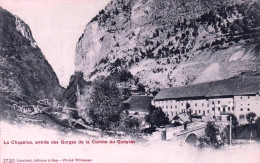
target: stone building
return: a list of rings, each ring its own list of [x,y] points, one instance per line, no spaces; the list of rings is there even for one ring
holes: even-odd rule
[[[221,121],[226,121],[228,117],[227,116],[228,113],[231,113],[235,115],[241,123],[246,122],[246,113],[253,112],[260,116],[260,76],[252,76],[248,77],[245,77],[229,79],[218,81],[211,82],[192,85],[187,86],[175,87],[163,89],[156,95],[151,103],[157,107],[161,107],[163,110],[169,117],[171,119],[179,114],[184,114],[190,111],[192,115],[197,115]]]

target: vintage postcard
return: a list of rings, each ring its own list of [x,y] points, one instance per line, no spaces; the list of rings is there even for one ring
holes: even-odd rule
[[[187,162],[192,163],[260,163],[260,0],[82,0],[0,0],[0,163],[161,163]]]

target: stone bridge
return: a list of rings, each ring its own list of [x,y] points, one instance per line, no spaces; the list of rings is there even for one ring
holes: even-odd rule
[[[200,137],[205,135],[206,122],[202,122],[201,123],[193,124],[188,125],[187,129],[185,130],[184,131],[183,126],[181,126],[174,130],[170,131],[169,132],[168,134],[171,138],[172,136],[174,140],[177,140],[183,143],[195,143],[196,140]]]

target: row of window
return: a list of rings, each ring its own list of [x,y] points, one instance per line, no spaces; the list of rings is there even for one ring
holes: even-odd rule
[[[171,108],[169,109],[173,109],[173,107],[171,105],[170,107],[166,106],[165,108],[167,109]],[[175,105],[175,109],[177,109],[177,105]],[[162,105],[162,109],[164,109],[164,105],[163,107]]]
[[[195,107],[198,107],[197,103],[195,103]],[[202,107],[204,107],[204,103],[202,103]],[[177,105],[175,105],[175,109],[177,109]],[[207,104],[207,107],[209,107],[209,104]],[[168,106],[166,106],[166,109],[168,109]],[[183,106],[183,103],[180,105]],[[172,109],[172,106],[169,107]],[[161,107],[164,108],[164,106]]]
[[[170,116],[174,116],[174,112],[172,111],[167,112],[166,110],[165,114],[166,112],[166,115]],[[177,111],[176,114],[177,116]]]
[[[247,96],[248,99],[250,99],[250,96]],[[240,98],[241,99],[243,99],[242,95]],[[245,96],[245,98],[246,98],[246,97]]]
[[[244,120],[245,119],[245,115],[244,114],[240,114],[242,115],[239,115],[239,120]],[[222,121],[222,116],[216,116],[218,117],[214,116],[213,115],[213,119],[216,119]],[[226,117],[229,122],[230,117],[228,116]]]
[[[223,107],[222,111],[224,112],[229,111],[231,111],[231,107],[227,107],[227,109],[226,111],[226,107]],[[221,107],[218,107],[217,110],[220,111],[221,111]],[[215,108],[212,108],[212,111],[215,111]],[[234,107],[232,107],[232,111],[234,111]]]
[[[218,102],[217,100],[217,104],[220,104],[221,103],[220,99]],[[215,101],[212,101],[213,106],[215,103]],[[229,101],[228,103],[230,104],[232,102]]]
[[[241,108],[240,111],[243,111],[245,109]],[[250,108],[247,108],[247,111],[250,111]]]
[[[216,109],[219,111],[227,112],[225,111],[231,111],[231,107],[223,107],[222,110],[221,109],[221,107],[219,107],[217,108]],[[170,107],[166,106],[165,108],[168,109],[168,108],[173,109],[173,108],[171,105]],[[249,111],[250,111],[250,108],[248,108],[245,110]],[[215,111],[215,109],[214,107],[213,109],[212,107],[212,111]],[[239,110],[242,111],[245,109],[242,108]],[[175,105],[175,109],[177,109],[177,105]],[[232,111],[234,111],[234,107],[232,107]],[[164,109],[164,105],[163,107],[162,105],[162,109]],[[195,110],[195,113],[197,113],[197,110]],[[200,113],[200,110],[198,110],[198,113]],[[184,111],[182,112],[185,112],[185,109],[183,109]],[[209,109],[207,112],[209,113]],[[194,111],[192,110],[191,110],[192,112]]]
[[[203,113],[204,116],[206,112],[203,110],[194,110],[194,113],[197,114]],[[185,113],[187,111],[184,109],[182,109],[182,112]],[[191,110],[191,113],[193,113],[193,110]],[[207,113],[209,113],[209,110],[207,110]]]
[[[168,103],[167,99],[166,101],[158,101],[159,104],[161,102],[162,103],[166,102],[164,103]],[[219,104],[222,102],[219,100],[216,102]],[[248,97],[243,97],[249,99],[250,99],[250,96],[246,96]],[[212,100],[212,104],[215,104],[214,100],[213,102]],[[170,100],[169,103],[170,103],[174,102]],[[242,95],[240,98],[241,99],[243,99]],[[183,103],[180,104],[183,106]],[[230,100],[229,103],[231,103]],[[194,105],[197,106],[197,104]],[[203,104],[202,104],[203,106],[205,105]],[[208,100],[207,99],[207,101],[208,101]]]

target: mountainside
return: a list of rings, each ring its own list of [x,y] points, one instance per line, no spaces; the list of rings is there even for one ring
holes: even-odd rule
[[[18,108],[25,108],[28,106],[36,104],[38,99],[46,99],[59,98],[60,94],[62,93],[63,89],[59,84],[57,76],[43,55],[32,36],[30,28],[18,17],[13,15],[4,9],[0,7],[0,75],[1,73],[0,82],[0,111],[1,117],[10,118],[18,120],[16,113],[18,114]]]
[[[92,80],[101,75],[108,75],[123,69],[129,70],[137,81],[152,90],[154,89],[173,86],[185,85],[229,78],[247,71],[257,71],[260,67],[260,44],[259,40],[260,32],[260,2],[256,0],[223,0],[219,1],[207,0],[198,0],[194,1],[190,0],[125,0],[123,1],[117,0],[112,1],[95,17],[88,23],[84,31],[77,44],[75,59],[75,70],[83,72],[85,80]]]

